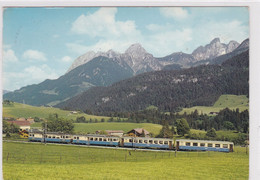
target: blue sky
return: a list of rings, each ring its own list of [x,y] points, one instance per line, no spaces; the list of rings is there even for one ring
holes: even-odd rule
[[[123,53],[132,43],[140,43],[150,53],[157,57],[162,57],[180,51],[187,53],[191,53],[198,46],[207,44],[216,37],[220,38],[221,42],[227,43],[231,40],[235,40],[240,43],[245,39],[249,37],[249,10],[245,7],[166,7],[162,8],[154,7],[136,7],[104,8],[91,7],[85,8],[69,8],[8,8],[4,10],[3,19],[4,23],[3,28],[3,89],[10,90],[15,90],[27,85],[39,83],[46,79],[55,79],[64,74],[76,58],[90,50],[96,51],[107,51],[110,49]]]

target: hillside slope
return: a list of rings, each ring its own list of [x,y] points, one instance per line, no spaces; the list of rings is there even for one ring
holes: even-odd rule
[[[106,57],[99,56],[87,63],[74,69],[68,73],[55,80],[46,80],[39,84],[27,86],[13,92],[4,95],[4,99],[8,99],[17,102],[24,103],[37,106],[44,105],[54,105],[78,94],[85,91],[91,87],[96,86],[107,86],[113,84],[113,83],[133,76],[133,71],[126,65],[120,65],[117,63]],[[120,76],[117,75],[120,74]]]
[[[142,110],[151,105],[158,107],[161,111],[173,111],[180,107],[190,107],[198,105],[213,105],[220,95],[225,94],[248,95],[249,91],[249,53],[246,51],[226,61],[221,65],[204,65],[188,69],[173,71],[161,71],[145,73],[129,79],[124,80],[107,87],[95,87],[65,102],[58,105],[60,107],[67,109],[73,109],[90,110],[96,113],[99,113],[134,111]]]

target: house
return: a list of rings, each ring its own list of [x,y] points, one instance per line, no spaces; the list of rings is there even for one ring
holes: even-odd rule
[[[78,112],[76,111],[71,111],[70,114],[78,114]]]
[[[130,136],[137,137],[143,137],[141,136],[148,137],[149,137],[150,133],[146,130],[142,128],[135,128],[137,129],[133,129],[126,133]]]
[[[29,117],[31,118],[27,118],[27,121],[31,123],[31,124],[35,122],[33,118]]]
[[[211,112],[208,114],[213,115],[218,115],[220,113],[218,112]]]
[[[108,135],[113,136],[117,136],[122,137],[124,133],[124,131],[122,130],[105,130],[104,132]],[[95,132],[97,133],[95,134],[99,134],[103,131],[99,130]]]
[[[27,120],[23,117],[19,117],[21,118],[17,118],[16,121],[23,121]]]
[[[8,121],[9,123],[18,125],[19,126],[21,130],[27,130],[27,132],[30,128],[30,125],[31,123],[27,121]]]

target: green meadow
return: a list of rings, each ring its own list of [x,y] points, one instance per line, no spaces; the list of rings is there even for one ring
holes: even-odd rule
[[[100,122],[103,117],[106,122],[110,117],[100,116],[89,115],[81,112],[79,112],[76,114],[72,114],[71,111],[67,111],[59,109],[60,108],[46,107],[42,106],[40,107],[27,105],[14,102],[13,104],[9,105],[3,105],[3,117],[10,117],[17,118],[22,117],[26,118],[31,117],[48,118],[49,114],[52,114],[57,113],[59,116],[64,118],[76,120],[77,117],[83,116],[87,119],[86,120],[92,119],[93,120],[97,119]]]
[[[228,107],[230,109],[234,110],[238,108],[239,108],[240,111],[248,110],[249,108],[249,99],[244,95],[221,95],[217,101],[215,102],[213,106],[196,106],[189,108],[183,108],[183,110],[179,113],[182,114],[185,112],[189,114],[197,109],[199,113],[208,114],[211,112],[218,112],[223,109]]]
[[[159,134],[160,131],[162,127],[162,125],[149,123],[135,123],[117,122],[104,122],[100,123],[74,123],[74,132],[77,133],[81,134],[94,133],[98,130],[122,130],[126,133],[131,130],[135,128],[143,128],[155,135]],[[35,123],[30,126],[32,127],[41,127],[41,123]]]
[[[241,147],[235,147],[235,152],[231,153],[211,152],[177,152],[175,157],[175,152],[164,151],[162,152],[152,152],[127,149],[106,149],[82,146],[68,146],[52,144],[39,144],[23,143],[3,142],[3,176],[5,180],[14,179],[25,179],[29,180],[40,179],[74,179],[162,179],[234,179],[248,179],[249,169],[249,156],[246,152],[246,149]]]

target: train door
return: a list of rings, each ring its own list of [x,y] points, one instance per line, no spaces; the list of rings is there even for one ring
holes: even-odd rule
[[[177,141],[176,144],[176,150],[179,150],[179,141]]]
[[[123,147],[124,145],[124,138],[121,138],[120,146]],[[120,142],[120,139],[119,140]]]
[[[233,152],[233,144],[230,144],[230,148],[229,151],[232,152]]]
[[[169,149],[173,149],[173,146],[172,141],[169,141]]]
[[[90,145],[90,138],[88,136],[87,139],[88,145]]]

